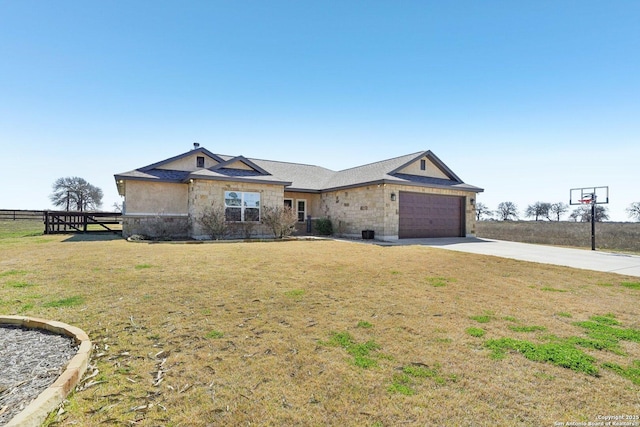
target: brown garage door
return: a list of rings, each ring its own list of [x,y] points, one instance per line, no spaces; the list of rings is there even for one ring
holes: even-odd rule
[[[399,238],[449,237],[459,237],[463,235],[463,197],[435,195],[400,191],[399,196]]]

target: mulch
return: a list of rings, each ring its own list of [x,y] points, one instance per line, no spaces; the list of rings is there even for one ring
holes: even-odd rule
[[[71,338],[36,329],[29,329],[7,325],[0,325],[0,426],[7,424],[11,419],[26,407],[43,391],[54,382],[77,352],[78,348]]]

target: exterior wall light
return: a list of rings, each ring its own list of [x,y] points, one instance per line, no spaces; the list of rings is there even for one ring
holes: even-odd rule
[[[392,201],[396,201],[396,196],[395,192],[392,192],[390,196],[391,200]]]

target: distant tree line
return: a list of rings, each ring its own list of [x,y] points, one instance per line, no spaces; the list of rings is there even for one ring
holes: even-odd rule
[[[570,206],[563,202],[551,203],[539,201],[527,206],[523,213],[525,218],[530,218],[536,221],[560,221],[564,215],[570,211]],[[503,221],[518,220],[520,216],[520,212],[516,204],[509,201],[499,203],[497,209],[492,211],[484,204],[480,202],[476,204],[476,218],[478,221],[483,220],[494,220]],[[591,205],[587,204],[576,207],[569,215],[568,219],[577,222],[591,222],[591,218],[592,212]],[[595,205],[595,221],[600,222],[610,219],[607,207],[600,205]],[[640,222],[640,202],[633,202],[626,210],[630,218]]]

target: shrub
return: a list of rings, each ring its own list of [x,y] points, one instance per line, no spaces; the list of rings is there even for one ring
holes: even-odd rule
[[[333,234],[333,228],[331,220],[328,218],[321,218],[316,220],[315,224],[315,228],[318,234],[323,235],[329,235]]]
[[[299,221],[296,214],[290,207],[286,206],[284,207],[264,207],[262,214],[262,221],[272,232],[275,238],[282,238],[290,236],[295,229],[295,225]]]
[[[196,219],[197,223],[201,225],[206,233],[211,236],[212,239],[217,240],[224,238],[228,231],[228,226],[225,217],[225,212],[223,207],[215,205],[215,203],[208,207],[206,207],[200,217]]]

